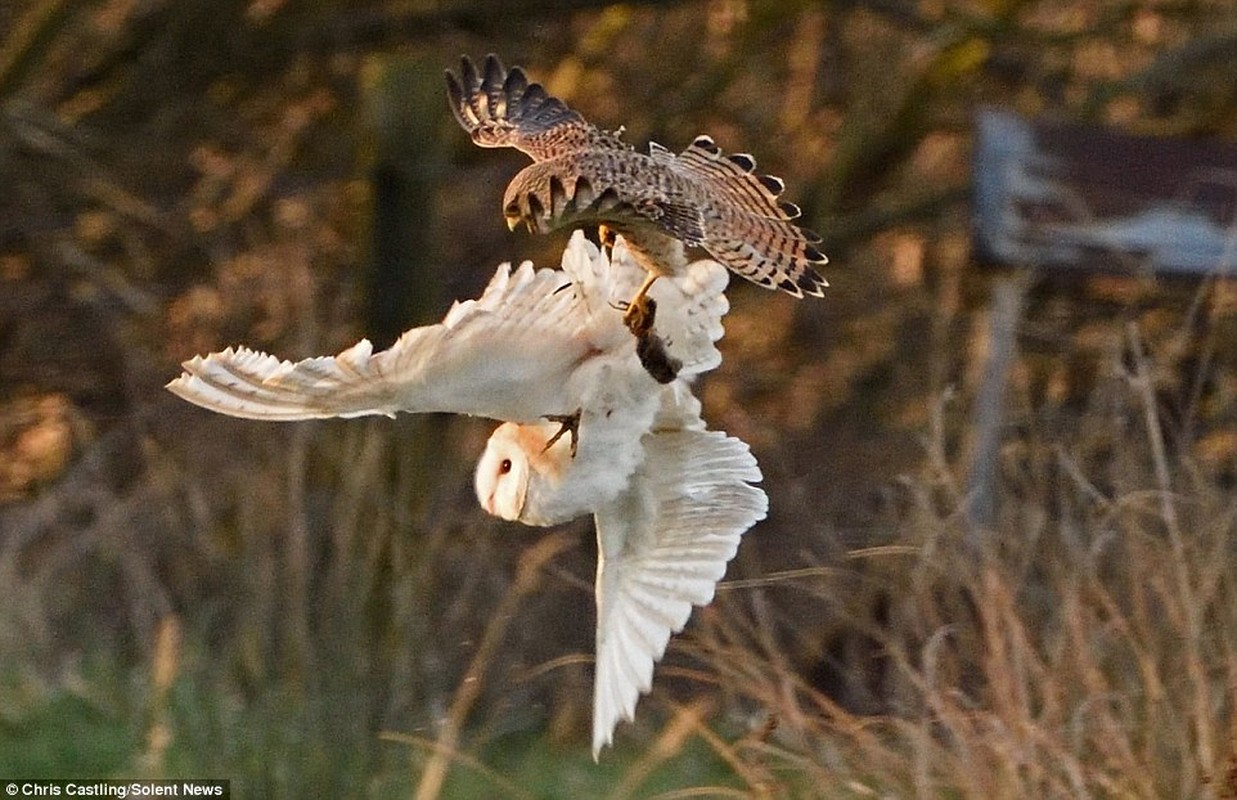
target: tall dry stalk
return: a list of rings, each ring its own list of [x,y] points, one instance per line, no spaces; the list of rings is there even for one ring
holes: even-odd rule
[[[564,532],[557,532],[544,537],[521,556],[514,580],[497,608],[458,687],[435,742],[431,756],[423,771],[414,796],[416,800],[433,800],[440,796],[452,759],[456,756],[463,725],[481,692],[486,671],[492,664],[520,603],[541,582],[543,569],[552,559],[570,546],[573,539]]]

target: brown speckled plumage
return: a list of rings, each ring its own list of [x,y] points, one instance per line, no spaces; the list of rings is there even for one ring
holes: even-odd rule
[[[516,175],[506,190],[502,208],[510,226],[523,223],[536,232],[601,223],[622,234],[637,262],[653,275],[679,275],[690,261],[685,247],[701,247],[730,270],[755,283],[800,297],[806,294],[820,296],[827,283],[815,270],[828,260],[816,247],[820,238],[791,222],[800,214],[797,206],[778,200],[784,187],[780,179],[757,173],[754,159],[748,154],[723,154],[710,137],[700,136],[679,155],[651,142],[649,154],[636,152],[614,132],[600,130],[536,83],[530,83],[519,66],[507,71],[496,56],[489,55],[480,72],[467,57],[462,59],[460,76],[447,72],[448,91],[455,116],[476,144],[485,147],[513,147],[527,153],[535,162]]]

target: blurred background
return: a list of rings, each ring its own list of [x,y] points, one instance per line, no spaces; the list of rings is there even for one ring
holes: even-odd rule
[[[1188,141],[1237,139],[1237,6],[1230,0],[657,1],[8,0],[0,6],[0,776],[230,778],[236,797],[1237,797],[1237,561],[1237,299],[1223,259],[1202,275],[1167,278],[1145,269],[1059,271],[982,263],[971,246],[975,113],[983,107]],[[491,51],[518,65],[599,125],[679,150],[702,132],[782,178],[830,257],[828,296],[800,301],[733,282],[721,367],[698,384],[709,424],[749,441],[764,471],[771,515],[747,534],[712,607],[698,612],[657,671],[654,688],[596,767],[589,756],[594,549],[590,522],[549,531],[496,522],[476,507],[470,475],[492,423],[442,417],[266,424],[213,416],[163,391],[183,359],[240,342],[290,359],[336,352],[365,335],[381,346],[480,290],[501,260],[557,265],[568,235],[509,234],[499,211],[503,187],[525,161],[520,153],[475,149],[448,111],[442,71]]]

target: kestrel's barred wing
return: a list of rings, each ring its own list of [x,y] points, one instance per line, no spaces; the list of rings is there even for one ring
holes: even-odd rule
[[[446,76],[451,106],[456,118],[477,145],[484,147],[512,147],[526,153],[535,161],[542,161],[586,147],[623,146],[616,136],[598,129],[559,99],[549,95],[539,83],[530,83],[521,68],[515,66],[508,72],[495,54],[486,57],[480,74],[467,56],[461,58],[461,73],[458,78],[448,69]]]
[[[779,199],[785,184],[778,178],[756,172],[756,162],[749,154],[724,155],[710,137],[700,136],[679,155],[653,143],[648,154],[635,152],[612,133],[602,132],[515,69],[508,74],[495,56],[489,56],[481,73],[465,58],[459,79],[448,73],[449,93],[457,118],[480,146],[514,146],[530,154],[535,162],[513,177],[503,197],[503,214],[510,228],[522,223],[537,232],[602,223],[626,237],[632,253],[651,277],[627,303],[626,324],[638,338],[649,329],[646,290],[657,276],[680,274],[691,260],[684,248],[701,246],[726,267],[752,282],[796,296],[821,295],[827,283],[815,268],[828,262],[817,246],[821,238],[793,223],[800,209]]]
[[[785,188],[783,180],[775,176],[757,173],[755,159],[748,153],[724,154],[711,137],[701,134],[681,153],[677,155],[655,142],[650,142],[650,156],[672,169],[681,170],[707,183],[718,193],[743,206],[751,212],[770,219],[793,220],[802,216],[798,205],[778,199]]]
[[[781,178],[756,172],[756,162],[750,154],[724,154],[710,137],[701,135],[677,157],[658,145],[650,145],[650,155],[657,161],[697,182],[708,200],[702,215],[704,234],[699,244],[725,265],[743,277],[768,288],[776,288],[796,296],[808,295],[821,296],[827,283],[815,268],[829,261],[816,247],[821,237],[791,222],[801,216],[797,205],[779,199],[785,187]]]

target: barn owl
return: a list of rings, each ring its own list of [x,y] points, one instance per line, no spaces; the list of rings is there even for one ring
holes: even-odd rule
[[[686,247],[701,247],[735,273],[762,286],[779,289],[797,297],[822,295],[826,282],[814,268],[828,260],[816,247],[821,238],[791,222],[801,214],[797,206],[779,199],[785,184],[778,178],[757,173],[754,158],[744,153],[725,155],[709,136],[699,136],[679,155],[651,141],[648,155],[636,151],[615,132],[601,130],[525,76],[519,66],[507,71],[492,53],[486,59],[480,73],[467,57],[462,58],[460,77],[446,72],[450,105],[459,123],[480,147],[516,147],[534,160],[507,185],[502,210],[511,229],[522,223],[535,232],[597,223],[625,237],[632,256],[648,275],[626,306],[625,321],[638,336],[649,328],[645,298],[652,283],[660,276],[680,275],[690,263]]]
[[[717,366],[727,273],[717,262],[699,261],[652,288],[666,355],[682,362],[676,378],[661,384],[648,373],[612,304],[641,282],[643,274],[620,237],[609,258],[577,230],[564,254],[561,270],[501,266],[479,299],[454,304],[441,323],[407,331],[390,349],[375,354],[366,339],[336,355],[290,362],[241,347],[191,359],[167,388],[184,399],[222,414],[255,419],[286,420],[437,411],[483,416],[503,421],[489,439],[474,476],[478,501],[489,514],[535,526],[551,526],[592,513],[598,541],[596,661],[593,742],[594,758],[610,740],[619,721],[632,719],[639,694],[649,691],[654,664],[664,653],[670,636],[684,627],[692,606],[708,604],[744,532],[766,515],[767,501],[756,461],[743,441],[706,428],[687,379]],[[573,416],[579,437],[565,438],[556,420]]]

